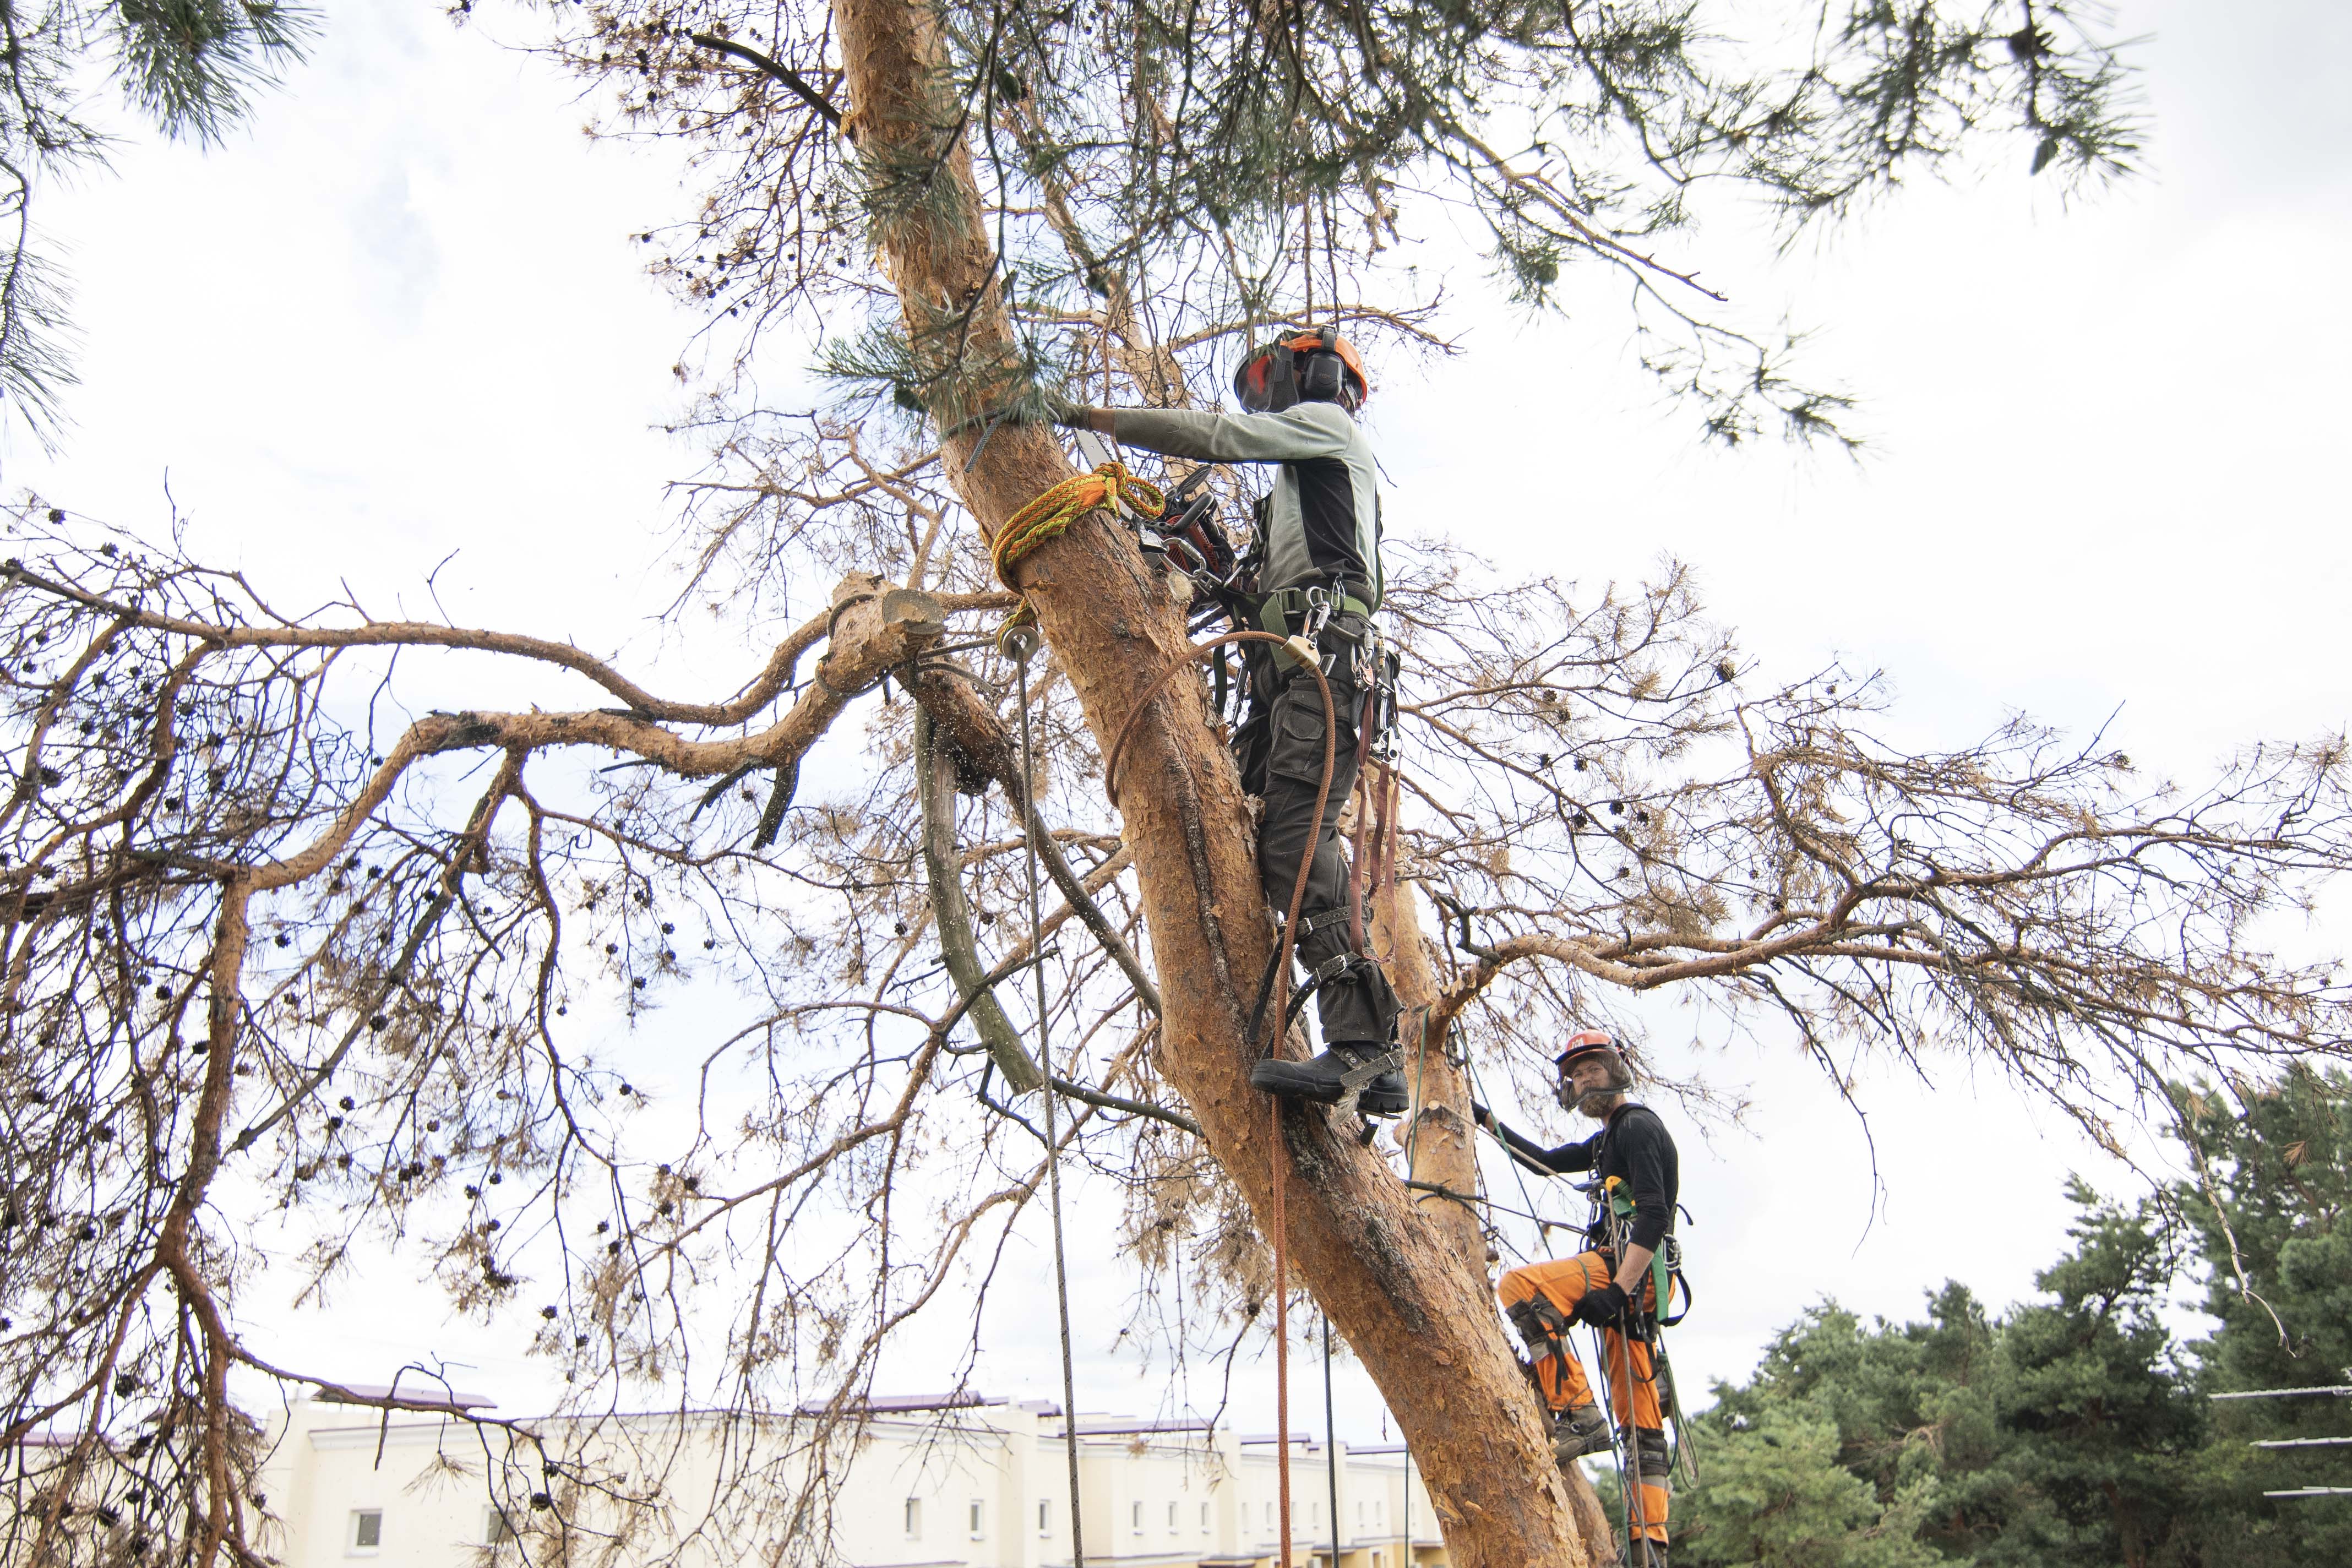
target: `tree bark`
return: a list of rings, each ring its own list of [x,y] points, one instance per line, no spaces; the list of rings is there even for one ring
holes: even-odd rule
[[[1214,1157],[1261,1216],[1270,1213],[1276,1160],[1288,1162],[1286,1243],[1293,1266],[1379,1384],[1417,1458],[1454,1560],[1462,1568],[1588,1568],[1570,1502],[1479,1268],[1463,1258],[1454,1223],[1417,1207],[1392,1172],[1318,1107],[1290,1110],[1277,1148],[1263,1096],[1248,1086],[1247,1015],[1274,941],[1237,774],[1212,730],[1196,681],[1175,679],[1138,723],[1122,768],[1121,798],[1164,996],[1161,1069],[1189,1102]],[[919,360],[950,342],[959,363],[942,367],[944,385],[986,385],[1013,361],[1009,323],[993,291],[996,268],[954,105],[937,101],[943,56],[929,8],[902,0],[835,0],[835,16],[853,111],[845,124],[878,186],[880,260],[892,279]],[[1044,546],[1020,568],[1024,587],[1067,671],[1092,731],[1107,748],[1151,680],[1191,650],[1182,618],[1126,532],[1096,513]],[[952,424],[941,457],[965,503],[991,536],[1018,507],[1071,472],[1055,441],[1044,430]],[[902,199],[910,180],[928,184],[920,202]]]
[[[1454,1011],[1445,1006],[1423,924],[1418,884],[1399,877],[1374,889],[1372,944],[1404,1006],[1404,1069],[1412,1102],[1402,1127],[1412,1181],[1468,1195],[1478,1192],[1475,1126],[1470,1119],[1470,1087],[1445,1047]],[[1465,1266],[1487,1279],[1490,1262],[1477,1215],[1472,1207],[1441,1192],[1412,1189],[1414,1204],[1445,1232]],[[1595,1565],[1617,1563],[1619,1553],[1606,1509],[1580,1467],[1564,1476],[1577,1530],[1588,1556]]]
[[[1456,1194],[1475,1194],[1478,1181],[1468,1084],[1446,1050],[1447,1017],[1442,1013],[1440,989],[1420,919],[1420,899],[1416,884],[1400,879],[1374,890],[1371,938],[1374,955],[1381,960],[1404,1008],[1400,1034],[1412,1106],[1401,1133],[1410,1152],[1409,1173],[1412,1181]],[[1414,1189],[1412,1201],[1447,1232],[1465,1264],[1485,1273],[1489,1259],[1475,1209],[1440,1192]]]

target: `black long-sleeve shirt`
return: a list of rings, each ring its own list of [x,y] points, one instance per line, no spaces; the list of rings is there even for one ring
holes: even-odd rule
[[[1556,1174],[1592,1170],[1603,1184],[1611,1175],[1622,1178],[1630,1189],[1635,1207],[1628,1238],[1630,1244],[1655,1250],[1673,1226],[1678,1194],[1679,1173],[1677,1150],[1662,1120],[1645,1106],[1629,1102],[1614,1110],[1600,1131],[1586,1139],[1548,1149],[1496,1120],[1496,1131],[1517,1153]],[[1610,1240],[1604,1209],[1586,1238],[1594,1246],[1606,1246]]]

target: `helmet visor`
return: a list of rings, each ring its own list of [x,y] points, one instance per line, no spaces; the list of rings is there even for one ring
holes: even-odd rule
[[[1254,350],[1236,369],[1232,384],[1237,400],[1244,409],[1255,413],[1279,412],[1296,405],[1299,400],[1293,354],[1281,343],[1269,343]]]

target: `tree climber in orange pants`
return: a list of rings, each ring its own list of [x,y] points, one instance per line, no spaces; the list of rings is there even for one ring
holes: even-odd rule
[[[1559,1101],[1604,1124],[1591,1138],[1547,1149],[1498,1121],[1487,1108],[1473,1102],[1474,1116],[1527,1163],[1552,1173],[1592,1172],[1595,1212],[1580,1255],[1508,1269],[1497,1286],[1502,1307],[1528,1346],[1530,1372],[1553,1422],[1552,1447],[1561,1467],[1610,1447],[1609,1423],[1569,1342],[1570,1329],[1580,1322],[1601,1328],[1610,1405],[1624,1428],[1631,1468],[1639,1469],[1633,1516],[1637,1542],[1628,1546],[1633,1568],[1665,1568],[1669,1459],[1660,1395],[1647,1344],[1626,1333],[1629,1301],[1643,1311],[1656,1308],[1651,1263],[1672,1230],[1678,1192],[1678,1156],[1674,1142],[1655,1112],[1625,1098],[1633,1076],[1612,1038],[1602,1031],[1587,1031],[1572,1037],[1558,1060]],[[1634,1208],[1621,1257],[1617,1255],[1607,1188],[1612,1177],[1630,1190]]]

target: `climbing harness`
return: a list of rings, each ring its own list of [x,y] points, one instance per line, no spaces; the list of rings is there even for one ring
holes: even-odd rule
[[[1650,1266],[1653,1307],[1646,1310],[1661,1327],[1676,1326],[1687,1314],[1690,1302],[1687,1282],[1682,1277],[1682,1247],[1678,1237],[1670,1232],[1664,1237]],[[1602,1187],[1602,1198],[1608,1205],[1609,1235],[1612,1250],[1622,1257],[1634,1211],[1633,1201],[1622,1177],[1610,1177]],[[1683,1285],[1685,1299],[1682,1311],[1668,1314],[1672,1286]]]
[[[991,548],[999,576],[1012,587],[1011,569],[1045,542],[1062,532],[1087,510],[1126,504],[1145,516],[1157,519],[1165,510],[1168,495],[1159,487],[1134,477],[1117,459],[1098,463],[1093,471],[1057,482],[1017,511],[999,531]],[[1259,630],[1235,630],[1192,647],[1153,679],[1129,710],[1105,760],[1105,793],[1116,809],[1119,763],[1139,721],[1178,672],[1210,654],[1241,643],[1270,644],[1294,654],[1313,675],[1324,714],[1324,759],[1313,820],[1320,821],[1328,805],[1329,778],[1336,756],[1333,695],[1311,641],[1303,637],[1286,638]],[[1288,973],[1313,858],[1302,855],[1277,949],[1275,1016],[1286,1019]],[[1000,630],[1000,647],[1009,653],[1019,645],[1035,652],[1031,608],[1025,604]],[[1023,669],[1025,693],[1025,660],[1016,660]]]
[[[1062,1372],[1065,1388],[1064,1422],[1074,1568],[1085,1568],[1074,1364],[1068,1299],[1056,1117],[1059,1091],[1055,1082],[1049,1043],[1049,1022],[1044,963],[1034,964],[1039,1063],[1044,1075],[1044,1115]],[[1037,832],[1040,819],[1030,795],[1035,776],[1033,761],[1027,671],[1039,645],[1033,627],[1007,627],[1002,645],[1015,662],[1024,804],[1024,828],[1030,939],[1033,953],[1038,950],[1041,917],[1038,880]]]

